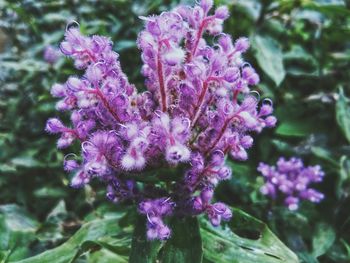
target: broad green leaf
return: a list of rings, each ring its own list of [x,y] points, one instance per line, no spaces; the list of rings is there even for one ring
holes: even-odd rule
[[[227,225],[214,228],[205,220],[201,220],[201,233],[203,241],[204,251],[204,256],[206,259],[216,263],[249,263],[253,262],[266,263],[294,263],[299,262],[297,256],[277,238],[265,224],[249,215],[238,209],[233,209],[233,218]],[[244,237],[239,236],[244,234]]]
[[[81,250],[84,243],[90,241],[97,241],[102,238],[106,236],[112,236],[118,234],[121,230],[118,224],[118,220],[120,216],[116,217],[104,219],[100,219],[92,221],[83,225],[69,240],[58,247],[44,252],[38,255],[18,262],[23,263],[53,263],[51,262],[60,263],[65,263],[70,262],[77,257],[76,256],[81,254],[85,249]]]
[[[339,92],[339,96],[338,100],[336,104],[336,117],[338,124],[343,132],[348,141],[350,142],[350,99],[346,97],[342,88],[340,88]]]
[[[276,130],[276,134],[286,136],[299,137],[303,137],[311,134],[312,132],[312,126],[308,123],[302,120],[284,120],[286,121],[280,123],[277,128]]]
[[[334,230],[330,225],[323,223],[319,223],[316,228],[316,232],[313,237],[312,244],[313,249],[312,254],[315,258],[316,258],[326,253],[329,248],[331,247],[335,240],[336,235]]]
[[[7,258],[10,260],[16,260],[24,258],[28,256],[29,249],[28,244],[36,239],[35,233],[39,226],[39,223],[34,219],[22,208],[16,205],[9,204],[0,206],[0,251],[7,251],[7,255],[3,258]]]
[[[89,254],[87,257],[87,262],[90,263],[128,263],[128,257],[122,256],[119,255],[114,253],[107,249],[102,249],[93,253],[89,253]]]
[[[160,262],[165,263],[185,263],[189,262],[194,263],[202,263],[202,242],[200,234],[199,229],[198,219],[196,217],[178,218],[174,217],[171,221],[172,236],[165,244],[163,248],[161,257]]]
[[[28,156],[20,156],[22,157],[17,157],[12,159],[11,162],[13,165],[18,166],[29,168],[35,167],[39,167],[41,164],[41,163],[33,158],[34,157]]]
[[[331,154],[327,149],[320,147],[316,146],[312,146],[311,149],[312,153],[316,155],[318,157],[328,162],[334,166],[338,168],[339,166],[338,161],[333,158]]]
[[[258,62],[260,67],[274,82],[278,87],[284,79],[286,74],[283,63],[283,56],[282,51],[277,41],[270,37],[261,35],[257,35],[253,37],[252,45],[255,51],[255,56]]]
[[[132,242],[132,249],[130,255],[130,263],[152,263],[156,261],[159,251],[161,247],[161,243],[159,241],[149,242],[146,236],[146,219],[140,216],[138,219],[134,230]]]
[[[34,191],[34,195],[39,198],[62,198],[66,196],[66,192],[61,188],[48,187],[45,187],[38,189]]]

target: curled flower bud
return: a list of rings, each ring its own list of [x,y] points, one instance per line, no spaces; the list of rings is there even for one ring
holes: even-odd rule
[[[47,121],[45,130],[50,133],[56,134],[64,131],[65,127],[59,119],[55,118],[52,118]]]
[[[247,136],[242,137],[240,142],[241,142],[242,147],[246,148],[247,149],[251,147],[252,147],[253,143],[253,139],[252,137],[247,135]]]
[[[215,11],[215,16],[216,18],[224,20],[228,18],[229,16],[229,11],[227,7],[228,6],[222,6],[218,7]]]
[[[235,43],[234,47],[237,52],[241,52],[242,53],[246,52],[249,48],[250,45],[249,42],[248,38],[242,37],[238,39],[237,40]]]
[[[268,116],[265,120],[265,123],[267,127],[274,127],[276,125],[277,121],[276,117],[272,116]]]
[[[78,163],[76,162],[78,161],[72,160],[64,160],[64,170],[67,171],[73,171],[79,168],[80,167]]]
[[[146,24],[147,28],[147,29],[152,35],[156,36],[160,36],[161,34],[161,30],[157,22],[155,21],[150,21]]]
[[[200,3],[200,5],[204,12],[207,13],[213,6],[213,0],[201,0]]]
[[[56,83],[56,84],[53,85],[51,89],[51,95],[54,97],[64,97],[66,95],[65,91],[65,87],[61,84]]]
[[[242,77],[247,81],[249,85],[255,85],[259,83],[260,79],[258,75],[253,68],[249,67],[244,67],[242,71]]]

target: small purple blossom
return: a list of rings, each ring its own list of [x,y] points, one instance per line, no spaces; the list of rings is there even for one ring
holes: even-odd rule
[[[44,59],[47,63],[52,64],[56,63],[59,58],[60,58],[61,54],[58,49],[50,45],[49,45],[45,47],[44,52]]]
[[[80,142],[82,155],[79,162],[70,155],[65,158],[64,169],[74,174],[71,183],[72,187],[82,187],[96,177],[107,185],[107,198],[113,202],[132,201],[138,205],[140,213],[147,217],[147,235],[150,240],[170,238],[171,231],[164,221],[165,217],[206,214],[213,225],[218,226],[222,220],[227,221],[232,215],[230,209],[222,203],[213,202],[214,187],[221,181],[230,179],[233,171],[224,163],[228,155],[241,162],[248,158],[248,150],[253,144],[252,133],[259,133],[265,128],[274,126],[276,118],[272,116],[273,108],[271,101],[260,102],[251,87],[259,83],[259,76],[253,68],[243,61],[242,55],[249,47],[248,38],[240,38],[234,42],[230,36],[222,33],[222,24],[229,15],[228,7],[220,6],[212,13],[213,0],[203,0],[194,7],[181,6],[157,16],[141,17],[145,24],[144,30],[140,32],[137,42],[143,63],[142,70],[147,91],[137,92],[136,88],[122,71],[118,54],[114,52],[109,38],[95,35],[91,37],[82,35],[78,27],[68,26],[60,49],[63,54],[73,59],[76,68],[83,71],[82,76],[70,76],[66,82],[53,85],[50,93],[59,100],[56,105],[57,111],[71,111],[71,125],[67,125],[55,118],[49,119],[46,128],[48,132],[61,135],[57,146],[64,149],[76,141]],[[205,34],[219,36],[216,44],[212,46],[206,42]],[[141,185],[149,174],[159,176],[156,182]],[[177,175],[171,176],[170,170]]]
[[[319,165],[305,167],[301,159],[294,157],[288,160],[281,157],[278,161],[276,166],[270,166],[264,163],[260,163],[257,170],[264,176],[265,184],[260,188],[261,193],[275,199],[280,196],[284,199],[284,203],[288,208],[290,210],[294,210],[298,209],[300,200],[308,200],[315,203],[320,202],[324,197],[324,195],[314,189],[310,188],[310,184],[321,182],[324,176],[324,173]]]

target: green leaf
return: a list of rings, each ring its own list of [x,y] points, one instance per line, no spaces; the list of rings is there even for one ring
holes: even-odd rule
[[[146,221],[145,217],[140,216],[137,221],[133,236],[132,243],[132,249],[130,255],[130,263],[151,263],[155,262],[159,251],[161,247],[161,243],[159,241],[149,242],[146,237]]]
[[[340,88],[339,91],[339,96],[338,100],[336,104],[336,117],[338,124],[343,132],[348,141],[350,142],[350,100],[346,97],[342,88]]]
[[[267,226],[267,225],[251,216],[238,209],[233,209],[233,219],[225,226],[213,228],[206,220],[201,220],[201,233],[203,241],[204,251],[204,256],[206,259],[216,263],[249,263],[253,262],[266,263],[294,263],[299,262],[297,256],[276,237]]]
[[[308,135],[313,132],[312,131],[312,126],[304,121],[292,120],[286,120],[280,124],[277,128],[276,130],[276,134],[285,136],[298,137],[303,137]]]
[[[312,153],[318,157],[328,162],[337,168],[339,167],[338,161],[333,158],[331,153],[326,149],[321,147],[316,146],[312,146],[311,149]]]
[[[325,254],[330,247],[331,247],[335,240],[336,235],[334,230],[330,225],[323,223],[319,223],[316,228],[316,232],[314,236],[313,235],[312,246],[313,248],[312,255],[316,258],[320,256]]]
[[[42,164],[33,158],[34,157],[28,156],[20,156],[22,157],[17,157],[12,159],[11,162],[13,165],[18,166],[29,168],[36,167],[38,167]]]
[[[172,231],[172,235],[169,241],[168,240],[163,248],[161,259],[160,262],[165,263],[198,263],[202,262],[202,242],[200,234],[199,229],[198,219],[195,217],[179,218],[173,217],[170,224]]]
[[[350,159],[345,156],[342,156],[340,160],[340,166],[339,177],[337,181],[337,191],[336,191],[338,199],[339,198],[341,198],[344,193],[347,193],[350,188]]]
[[[274,82],[278,87],[284,79],[286,74],[283,63],[283,56],[281,48],[276,40],[272,38],[265,36],[257,35],[253,37],[252,45],[255,51],[255,56],[258,62],[260,67]]]
[[[0,206],[0,251],[7,251],[7,255],[3,258],[7,258],[10,260],[18,260],[27,257],[29,252],[28,244],[29,244],[36,239],[35,233],[39,226],[39,223],[28,214],[25,210],[18,206],[13,204]]]
[[[84,247],[83,246],[84,242],[93,241],[97,241],[101,238],[118,234],[121,230],[118,224],[118,220],[121,216],[105,219],[101,219],[95,220],[85,224],[66,242],[58,247],[44,252],[38,255],[18,262],[23,263],[49,263],[53,262],[58,263],[65,263],[70,262],[74,259],[84,251]],[[87,246],[85,249],[89,249],[91,247]]]
[[[87,262],[90,263],[127,263],[129,262],[127,257],[123,256],[121,256],[112,252],[111,251],[106,249],[102,249],[102,250],[97,251],[88,255]]]

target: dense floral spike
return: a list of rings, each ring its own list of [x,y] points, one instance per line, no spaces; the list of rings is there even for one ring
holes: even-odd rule
[[[276,166],[270,166],[264,163],[259,163],[258,170],[264,177],[265,183],[260,189],[262,194],[267,195],[274,199],[280,196],[284,199],[284,203],[290,210],[294,210],[298,209],[300,200],[308,200],[312,202],[318,203],[324,198],[323,194],[309,187],[310,184],[323,181],[324,173],[319,165],[304,167],[302,160],[294,157],[288,160],[287,161],[282,156],[278,161]]]
[[[83,36],[78,27],[68,26],[63,41],[60,46],[62,53],[74,60],[76,69],[84,70],[82,77],[72,76],[63,84],[54,84],[51,94],[61,100],[56,104],[59,111],[72,111],[71,119],[72,123],[69,128],[56,118],[48,120],[46,131],[61,134],[58,144],[59,148],[67,147],[78,139],[82,149],[81,161],[65,158],[65,170],[75,173],[71,183],[73,187],[81,187],[96,177],[107,184],[107,198],[113,202],[128,200],[138,203],[140,213],[147,217],[148,239],[167,239],[171,233],[163,219],[168,216],[196,215],[205,212],[214,226],[222,220],[229,220],[232,215],[230,210],[222,203],[212,203],[213,191],[218,182],[229,179],[232,173],[231,169],[225,165],[225,159],[228,155],[241,162],[248,158],[247,150],[254,144],[250,134],[275,125],[277,119],[271,115],[273,110],[271,101],[267,100],[260,103],[256,92],[251,92],[251,87],[259,83],[259,77],[254,69],[243,61],[242,55],[249,47],[248,38],[240,38],[233,43],[231,36],[222,33],[223,21],[229,17],[228,9],[222,6],[211,12],[213,1],[203,0],[194,7],[181,6],[170,12],[165,12],[158,16],[140,17],[145,23],[145,29],[140,33],[137,41],[143,62],[142,73],[146,79],[147,91],[138,93],[122,71],[116,54],[112,49],[112,44],[109,38],[98,36]],[[204,38],[205,33],[216,37],[213,45]],[[148,174],[152,175],[152,183],[146,178]],[[154,182],[154,174],[159,181]],[[141,187],[142,182],[149,182]]]

